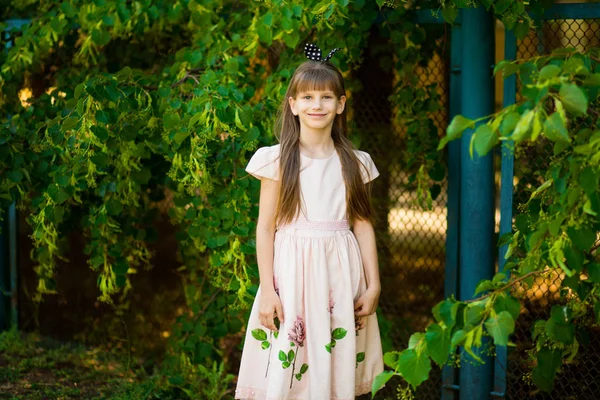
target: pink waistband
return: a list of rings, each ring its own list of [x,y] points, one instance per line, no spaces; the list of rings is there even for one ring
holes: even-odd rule
[[[350,229],[349,225],[348,220],[320,220],[314,221],[300,220],[284,225],[279,229],[286,229],[290,228],[293,229],[320,230],[327,231],[348,230]]]

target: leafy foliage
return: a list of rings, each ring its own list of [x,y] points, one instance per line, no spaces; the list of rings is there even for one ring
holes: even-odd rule
[[[293,71],[304,57],[301,50],[305,42],[314,42],[324,49],[342,46],[346,52],[333,60],[348,78],[348,91],[357,93],[361,87],[351,78],[367,49],[370,30],[378,28],[394,50],[394,57],[385,56],[385,65],[396,70],[396,118],[407,125],[411,171],[418,179],[427,199],[431,174],[438,181],[443,179],[442,154],[436,151],[438,133],[426,114],[439,107],[433,87],[419,88],[414,70],[434,48],[425,39],[425,30],[411,22],[410,9],[391,5],[382,23],[379,3],[365,1],[329,0],[270,1],[192,0],[127,2],[122,0],[70,1],[55,2],[15,0],[2,10],[2,18],[30,18],[29,22],[0,40],[10,48],[0,55],[0,96],[1,120],[0,209],[15,201],[32,229],[33,258],[39,278],[35,300],[58,291],[55,279],[59,261],[67,261],[66,237],[72,230],[83,234],[89,267],[98,275],[98,299],[109,302],[133,289],[130,278],[153,264],[153,255],[148,244],[161,238],[153,223],[158,214],[165,211],[175,227],[180,264],[173,267],[181,276],[187,305],[171,331],[170,364],[179,371],[171,384],[183,388],[195,379],[190,376],[226,357],[219,345],[223,337],[240,332],[244,319],[242,312],[256,292],[255,231],[259,182],[248,177],[243,169],[255,147],[272,143],[272,122]]]
[[[541,143],[553,147],[553,154],[546,169],[535,171],[535,186],[529,188],[529,199],[517,209],[514,232],[501,238],[499,245],[508,244],[506,269],[512,274],[509,279],[503,271],[496,274],[493,279],[480,282],[474,295],[485,293],[473,301],[460,301],[450,298],[439,303],[433,311],[436,323],[429,326],[425,333],[414,334],[407,350],[387,354],[388,365],[414,387],[428,378],[430,359],[440,366],[451,363],[457,346],[461,346],[475,361],[484,362],[475,351],[485,346],[483,337],[490,336],[495,346],[508,346],[522,305],[510,292],[516,284],[532,286],[536,276],[563,276],[560,304],[552,306],[550,319],[536,321],[533,333],[537,365],[533,370],[533,382],[542,390],[550,392],[562,362],[575,358],[585,329],[600,322],[596,311],[600,308],[600,289],[598,277],[600,214],[599,180],[600,172],[600,132],[597,127],[600,86],[600,60],[597,49],[590,54],[580,54],[570,49],[530,61],[502,62],[496,66],[495,73],[503,73],[505,77],[516,73],[522,85],[523,100],[491,116],[480,118],[486,123],[479,125],[472,137],[471,155],[485,155],[499,143],[511,141],[517,150]],[[448,141],[458,139],[465,129],[472,129],[478,121],[469,120],[459,115],[454,118],[439,146],[443,148]]]

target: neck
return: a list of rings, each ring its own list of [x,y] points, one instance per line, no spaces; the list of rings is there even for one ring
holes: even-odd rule
[[[316,135],[316,134],[306,132],[302,132],[299,141],[301,149],[304,149],[308,152],[313,155],[329,155],[334,150],[335,146],[330,132],[326,135],[320,134]]]

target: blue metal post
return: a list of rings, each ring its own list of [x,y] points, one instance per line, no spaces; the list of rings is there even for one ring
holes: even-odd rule
[[[502,147],[501,172],[500,199],[500,236],[512,231],[513,184],[514,168],[514,143],[511,141],[504,141]],[[498,346],[496,349],[496,357],[494,365],[494,389],[493,396],[499,398],[506,397],[507,346]],[[512,75],[504,80],[503,89],[503,107],[508,107],[516,102],[516,76]],[[517,47],[515,34],[510,31],[505,30],[505,41],[504,60],[515,60]],[[499,271],[504,271],[504,267],[506,263],[505,256],[509,245],[502,245],[499,250],[499,257],[498,261]]]
[[[493,157],[492,152],[481,158],[477,154],[470,158],[470,141],[474,132],[471,130],[464,133],[461,142],[460,226],[460,272],[459,295],[462,300],[472,299],[477,283],[483,279],[490,279],[495,269],[494,248],[494,186]],[[462,87],[461,114],[468,118],[476,119],[494,112],[494,89],[491,69],[494,61],[494,36],[492,16],[482,7],[462,10]],[[487,399],[492,391],[493,363],[489,356],[480,355],[486,363],[482,365],[473,365],[467,353],[463,351],[460,373],[460,400]]]
[[[0,238],[0,331],[11,327],[18,328],[18,298],[17,237],[17,213],[14,201],[5,211],[3,216],[4,221]],[[14,28],[18,28],[25,24],[29,23],[29,19],[7,20],[7,30]],[[9,40],[6,46],[5,52],[12,46]]]
[[[459,224],[460,210],[460,172],[461,154],[459,141],[451,141],[448,146],[448,191],[447,214],[446,258],[445,273],[445,297],[458,294],[459,266],[459,236],[460,228]],[[451,37],[449,108],[449,119],[460,113],[461,99],[461,23],[455,23],[452,28]],[[441,396],[442,400],[454,400],[456,388],[455,381],[456,369],[445,365],[442,370],[442,391]]]

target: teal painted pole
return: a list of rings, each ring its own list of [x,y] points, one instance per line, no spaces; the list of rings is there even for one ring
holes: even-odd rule
[[[0,237],[0,331],[11,327],[18,328],[18,264],[17,253],[18,249],[17,240],[17,213],[14,201],[5,211],[3,216],[4,220],[2,230]],[[29,23],[29,19],[16,19],[6,21],[8,31],[14,28],[19,28],[23,25]],[[5,52],[11,47],[11,42],[7,41]],[[9,32],[3,32],[8,39]],[[10,115],[6,117],[10,120]]]
[[[459,269],[460,195],[460,165],[461,160],[460,141],[451,141],[448,146],[448,191],[447,214],[446,256],[445,275],[445,297],[458,294]],[[452,28],[451,35],[449,106],[449,119],[460,113],[461,101],[461,60],[462,56],[461,43],[461,23],[455,23]],[[445,365],[442,370],[442,391],[441,396],[442,400],[454,400],[456,388],[456,369]]]
[[[481,158],[475,153],[473,158],[470,157],[470,141],[474,131],[466,131],[461,140],[460,227],[460,270],[459,295],[461,300],[472,299],[477,283],[483,279],[490,279],[494,271],[494,188],[493,157],[492,152]],[[494,60],[494,33],[492,16],[482,7],[462,10],[462,87],[461,114],[468,118],[474,119],[491,114],[494,110],[494,89],[492,75],[492,67]],[[488,399],[492,390],[493,362],[489,356],[480,355],[486,364],[472,365],[470,356],[463,350],[461,354],[460,383],[460,400]]]
[[[499,232],[500,236],[512,231],[513,184],[514,168],[514,143],[509,140],[503,142],[502,147],[501,170],[500,199],[500,228]],[[494,365],[494,391],[492,395],[497,398],[502,398],[506,397],[506,382],[507,360],[508,352],[506,346],[498,346],[496,349],[496,357]],[[516,102],[516,76],[512,75],[505,79],[503,85],[503,107],[508,107]],[[512,31],[505,30],[505,39],[504,60],[515,60],[517,47],[516,38]],[[509,245],[503,245],[499,250],[499,255],[498,262],[499,270],[504,272],[508,275],[508,271],[504,271],[506,262],[505,257]]]

